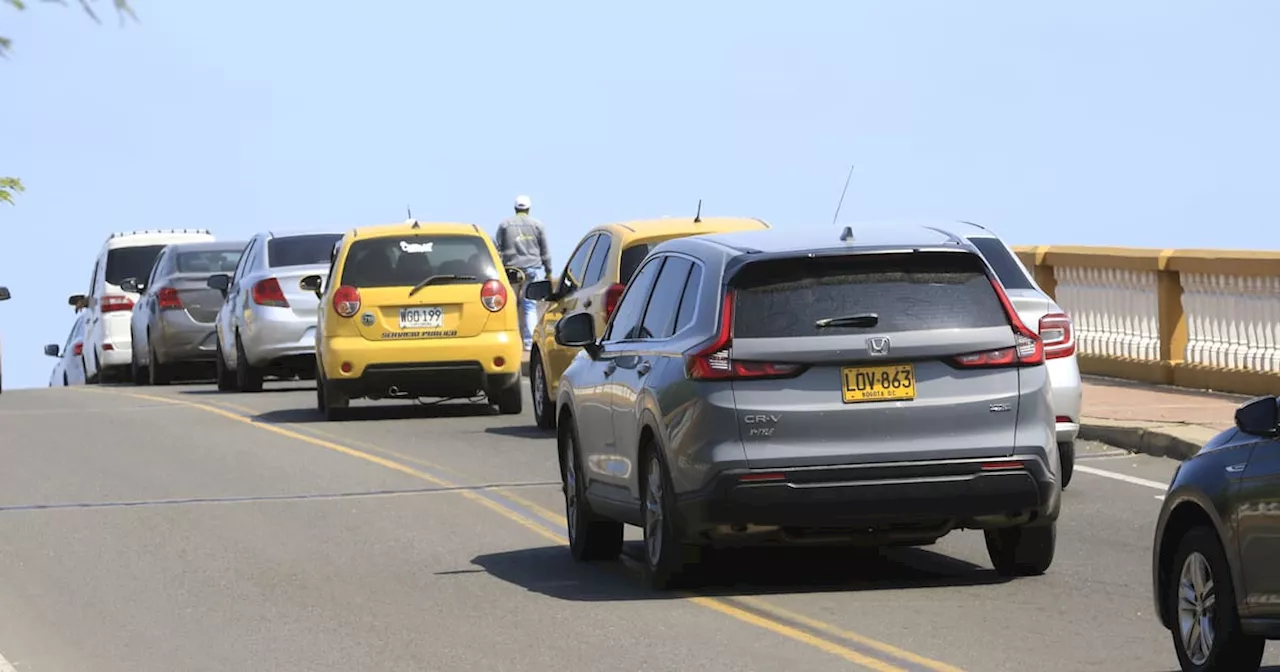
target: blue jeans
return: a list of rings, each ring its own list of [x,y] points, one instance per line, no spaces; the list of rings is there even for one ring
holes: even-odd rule
[[[523,295],[525,285],[545,278],[544,269],[539,266],[522,269],[526,275],[525,284],[518,289],[520,317],[520,330],[524,348],[527,351],[531,349],[532,337],[537,321],[537,301],[525,299]]]

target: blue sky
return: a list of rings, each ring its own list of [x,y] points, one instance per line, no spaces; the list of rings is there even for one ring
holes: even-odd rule
[[[63,343],[74,316],[65,297],[86,287],[93,257],[110,230],[207,226],[223,239],[242,239],[264,228],[334,228],[398,221],[409,204],[418,218],[474,221],[491,230],[518,193],[528,193],[550,232],[557,267],[586,228],[607,221],[692,212],[702,198],[705,213],[761,216],[780,228],[828,227],[850,162],[858,164],[841,219],[934,217],[974,220],[994,228],[1013,244],[1101,244],[1164,247],[1272,248],[1278,202],[1280,3],[1154,0],[1053,3],[933,1],[538,3],[474,0],[465,3],[133,0],[140,21],[120,28],[103,1],[101,26],[73,7],[36,2],[24,13],[0,6],[0,33],[14,39],[14,54],[0,65],[0,173],[23,177],[28,189],[15,207],[0,206],[0,282],[15,294],[0,310],[6,388],[44,386],[54,362],[40,352],[44,343]]]

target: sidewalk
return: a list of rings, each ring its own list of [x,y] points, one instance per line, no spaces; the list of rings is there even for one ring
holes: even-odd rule
[[[1128,381],[1085,376],[1083,390],[1083,403],[1080,439],[1097,441],[1127,450],[1182,460],[1196,453],[1202,444],[1218,433],[1233,426],[1235,409],[1249,397],[1150,385]]]

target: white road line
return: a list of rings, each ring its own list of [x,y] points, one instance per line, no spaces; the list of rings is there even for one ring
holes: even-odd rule
[[[14,666],[7,661],[1,654],[0,656],[0,672],[17,672]]]
[[[1136,477],[1077,464],[1074,470],[1136,485],[1143,486],[1164,491],[1168,489],[1168,484],[1146,479]]]

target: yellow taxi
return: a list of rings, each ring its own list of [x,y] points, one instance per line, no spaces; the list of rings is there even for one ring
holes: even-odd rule
[[[561,375],[581,348],[563,347],[554,341],[555,324],[565,316],[581,312],[591,313],[596,319],[596,333],[602,333],[626,286],[651,248],[666,240],[686,236],[771,228],[769,224],[757,218],[699,217],[673,217],[608,224],[594,228],[586,234],[575,249],[558,279],[529,283],[524,291],[525,298],[542,302],[540,319],[535,327],[529,365],[533,410],[537,425],[545,430],[555,426],[554,405],[550,392],[555,390]]]
[[[341,417],[352,399],[484,398],[505,414],[522,413],[521,373],[523,348],[513,287],[525,280],[520,269],[504,269],[497,251],[487,234],[474,224],[409,221],[399,224],[363,227],[350,230],[335,245],[327,278],[316,274],[302,279],[301,286],[320,297],[316,342],[318,407],[330,421]]]

